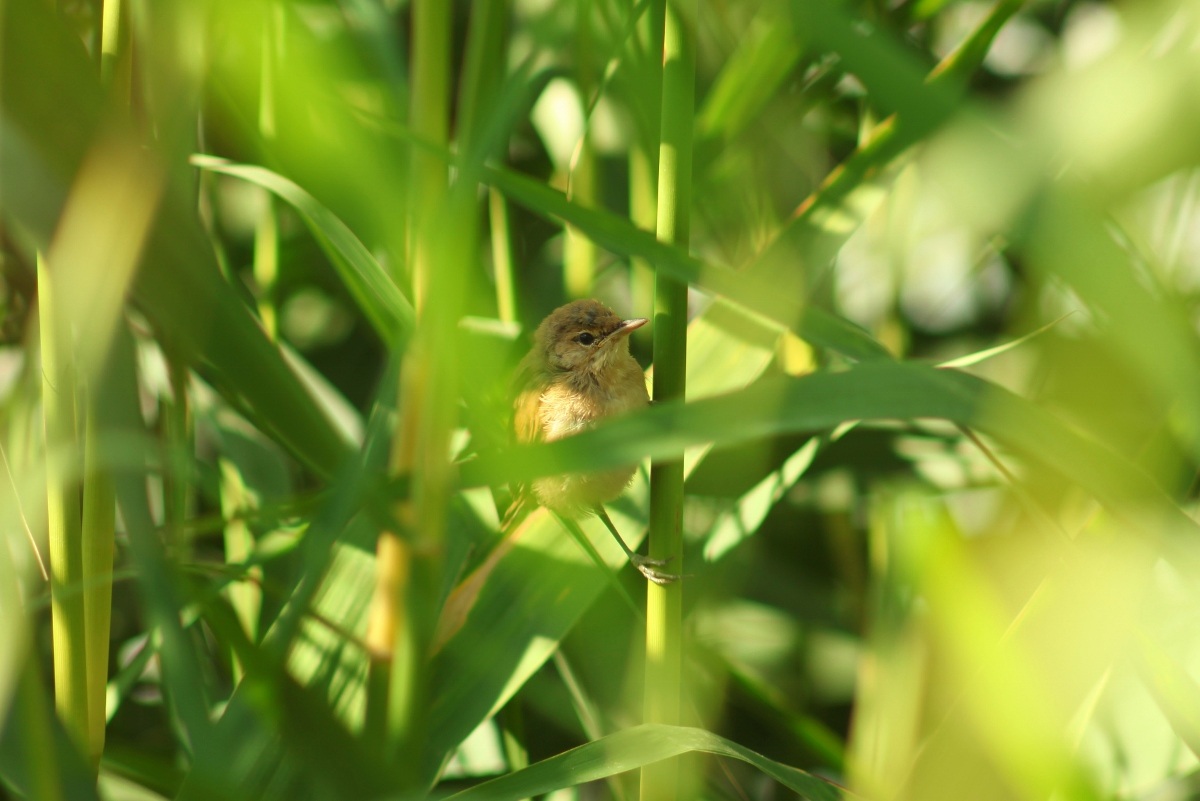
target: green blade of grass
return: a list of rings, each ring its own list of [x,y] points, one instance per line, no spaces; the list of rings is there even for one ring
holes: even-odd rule
[[[619,732],[542,761],[522,770],[490,781],[449,797],[448,801],[474,801],[481,798],[490,801],[515,801],[574,786],[653,764],[678,755],[695,752],[712,754],[746,762],[776,781],[811,801],[835,801],[849,797],[831,783],[793,767],[777,762],[729,740],[704,730],[690,727],[646,724]]]
[[[389,275],[348,226],[315,198],[294,182],[275,172],[259,166],[233,163],[216,157],[197,154],[190,161],[202,169],[239,178],[264,188],[291,204],[297,211],[329,258],[370,324],[382,341],[390,343],[402,334],[410,333],[415,323],[415,315],[412,305]]]
[[[751,123],[776,94],[795,66],[801,55],[801,46],[783,2],[774,0],[763,5],[746,36],[725,62],[697,115],[696,125],[698,137],[718,137],[723,140],[730,140]]]

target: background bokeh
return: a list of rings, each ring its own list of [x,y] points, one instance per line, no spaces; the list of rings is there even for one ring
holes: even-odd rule
[[[662,3],[615,0],[444,2],[419,11],[401,0],[124,0],[0,0],[0,445],[0,788],[23,798],[403,798],[466,791],[490,798],[635,798],[634,767],[681,752],[679,795],[711,798],[1030,799],[1186,799],[1200,797],[1197,474],[1200,457],[1200,103],[1200,4],[1193,1],[760,0],[674,4],[696,57],[689,246],[653,239],[662,115]],[[655,317],[654,278],[689,282],[687,401],[666,403],[551,448],[510,449],[507,377],[543,316],[573,297],[598,297],[625,315]],[[682,729],[642,729],[646,588],[595,520],[582,521],[594,558],[544,511],[503,535],[507,480],[654,458],[685,460]],[[110,624],[80,623],[79,633],[106,642],[102,755],[78,744],[63,706],[47,566],[55,509],[84,505],[98,475],[108,476],[117,510]],[[632,545],[649,520],[646,469],[610,511]],[[393,639],[376,640],[379,593],[394,600]],[[631,337],[634,356],[653,369],[651,325]],[[104,580],[77,577],[55,591],[78,599]],[[576,761],[552,758],[589,742]]]

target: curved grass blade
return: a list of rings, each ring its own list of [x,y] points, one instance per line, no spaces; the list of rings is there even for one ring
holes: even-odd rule
[[[833,801],[853,797],[828,782],[796,768],[777,762],[729,740],[702,729],[680,726],[642,725],[616,733],[451,796],[445,801],[474,801],[481,798],[490,801],[514,801],[597,780],[683,754],[697,752],[737,759],[749,764],[810,801]]]
[[[1069,312],[1054,320],[1020,337],[993,347],[940,363],[938,367],[959,369],[974,365],[1020,346],[1033,339],[1056,326],[1074,312]]]
[[[294,207],[332,263],[379,337],[386,343],[394,342],[399,335],[411,333],[416,320],[413,306],[366,247],[346,224],[304,189],[284,176],[260,166],[234,163],[218,157],[196,154],[190,159],[193,165],[212,172],[236,177],[261,187],[283,199]]]
[[[756,485],[736,500],[732,507],[718,516],[712,525],[704,547],[704,558],[711,562],[717,561],[747,538],[756,533],[773,507],[782,499],[811,465],[821,448],[828,440],[822,437],[812,437],[777,468],[769,473]]]

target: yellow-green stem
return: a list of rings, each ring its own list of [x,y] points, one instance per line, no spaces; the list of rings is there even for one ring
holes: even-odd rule
[[[680,16],[678,8],[668,8],[663,31],[663,74],[659,161],[657,234],[660,239],[688,248],[692,158],[692,122],[694,115],[694,54],[687,25],[694,18],[695,4],[693,0]],[[647,583],[646,676],[644,722],[677,725],[680,721],[683,580],[665,586]],[[684,398],[686,386],[687,285],[660,274],[656,276],[655,294],[653,398],[658,402]],[[683,574],[682,549],[683,461],[678,459],[651,464],[650,555],[655,558],[674,558],[672,569]],[[679,772],[676,760],[667,760],[644,768],[641,777],[641,798],[645,801],[676,798],[679,793]]]
[[[506,23],[508,15],[508,0],[482,0],[471,5],[469,25],[456,124],[457,150],[465,158],[472,158],[478,148],[489,146],[483,135],[497,112],[496,103],[505,69],[506,43]],[[497,308],[501,320],[514,323],[517,319],[514,280],[514,270],[509,231],[506,201],[494,188],[488,192],[492,254]]]
[[[253,273],[259,294],[257,306],[264,327],[272,340],[278,336],[278,321],[276,289],[279,265],[279,234],[275,200],[271,193],[262,190],[263,208],[256,222],[254,245]],[[275,135],[274,73],[275,69],[275,32],[281,24],[275,3],[268,3],[265,9],[262,42],[258,124],[259,134],[264,144],[271,142]]]
[[[225,521],[224,532],[225,559],[228,564],[243,564],[253,555],[254,543],[253,533],[245,519],[246,514],[254,508],[254,497],[245,485],[237,466],[228,460],[222,458],[219,463],[221,495],[220,501],[222,517]],[[229,585],[227,592],[231,605],[249,639],[255,642],[258,638],[258,619],[262,600],[261,591],[258,583],[262,575],[261,568],[248,568],[242,579]],[[244,671],[237,657],[232,655],[234,680],[240,680]]]
[[[657,223],[657,187],[658,169],[657,152],[660,124],[662,71],[661,48],[665,10],[665,4],[655,2],[638,21],[636,52],[643,55],[636,61],[640,83],[646,95],[645,105],[652,111],[638,115],[645,128],[631,145],[629,155],[630,206],[631,218],[635,225],[645,230],[654,230]],[[655,276],[653,263],[636,256],[631,261],[631,289],[632,307],[635,311],[653,308]]]
[[[100,444],[96,392],[87,391],[87,408],[85,426],[82,544],[84,594],[88,721],[88,755],[93,770],[98,770],[105,743],[106,695],[109,662],[115,522],[115,489],[111,473],[105,466]]]
[[[274,198],[265,189],[262,193],[263,207],[255,226],[253,273],[259,294],[257,304],[260,318],[268,336],[273,340],[278,337],[278,320],[276,292],[279,259],[278,224]]]
[[[256,222],[252,269],[258,291],[257,306],[262,324],[270,340],[278,339],[278,316],[279,228],[276,200],[272,194],[263,189],[261,196],[263,205]],[[222,515],[226,521],[224,533],[225,560],[230,564],[244,563],[253,553],[255,545],[254,533],[243,518],[254,505],[254,498],[246,486],[236,464],[221,459],[220,468],[220,491]],[[275,82],[284,24],[284,8],[277,1],[264,4],[261,45],[258,132],[264,147],[270,146],[276,135]],[[262,594],[257,579],[261,578],[261,569],[249,568],[242,581],[230,585],[227,593],[231,604],[248,637],[255,642],[258,636],[257,623],[262,603]],[[242,677],[243,667],[235,654],[230,653],[235,681]]]
[[[76,382],[71,355],[69,329],[56,315],[56,296],[51,273],[44,259],[39,256],[37,262],[44,428],[47,475],[46,487],[52,606],[52,640],[56,707],[67,729],[82,748],[87,741],[88,724],[86,628],[83,586],[83,563],[79,493],[78,483],[71,479],[68,458],[77,451],[76,414]]]
[[[426,713],[422,698],[427,679],[425,657],[435,614],[429,607],[450,492],[449,438],[454,414],[454,340],[458,301],[457,278],[466,241],[474,241],[470,218],[460,230],[462,219],[448,210],[448,166],[434,154],[416,146],[411,151],[411,188],[410,192],[413,290],[418,318],[417,332],[405,356],[400,378],[401,407],[390,460],[391,471],[415,477],[410,495],[395,509],[400,531],[383,533],[377,546],[377,588],[369,622],[368,643],[375,659],[368,682],[368,729],[386,724],[386,748],[404,784],[418,781]],[[414,0],[413,17],[410,124],[416,137],[438,147],[447,147],[449,118],[449,57],[452,5],[436,0]]]
[[[130,101],[132,69],[131,49],[127,46],[128,28],[127,14],[122,0],[103,0],[101,23],[100,71],[102,84],[107,87],[114,101],[119,107],[128,108]]]
[[[567,295],[573,298],[583,298],[591,295],[595,278],[597,251],[595,244],[587,235],[572,226],[567,226],[564,257],[564,281]],[[589,208],[595,207],[598,195],[595,155],[589,138],[586,134],[580,142],[572,164],[569,179],[569,197],[578,205]]]
[[[491,241],[498,312],[501,321],[512,323],[517,321],[517,314],[513,259],[508,221],[507,205],[502,193],[491,187],[488,191]]]
[[[416,139],[438,147],[445,147],[448,141],[449,36],[451,8],[439,0],[414,0],[412,5],[413,25],[413,57],[411,102],[409,124]],[[432,244],[430,238],[433,217],[441,207],[447,188],[447,164],[434,152],[414,146],[411,151],[411,181],[413,188],[409,203],[413,216],[410,233],[413,237],[413,293],[418,313],[422,311],[427,298],[430,277]]]
[[[101,418],[99,407],[103,377],[97,375],[87,386],[79,388],[76,396],[84,405],[81,436],[83,452],[82,514],[80,535],[82,596],[84,609],[85,685],[87,712],[86,755],[93,773],[97,773],[105,744],[107,683],[108,679],[115,538],[116,501],[113,477],[107,468],[100,444]],[[127,44],[128,22],[122,0],[103,0],[101,42],[101,79],[118,107],[129,107],[131,87],[131,51]]]
[[[163,489],[164,515],[167,528],[173,540],[172,544],[179,548],[181,554],[190,553],[191,543],[186,539],[185,525],[188,518],[191,497],[188,476],[190,469],[188,454],[192,453],[193,425],[188,395],[189,369],[177,359],[168,361],[168,374],[173,397],[164,409],[164,422],[169,468],[164,477]]]
[[[630,209],[632,222],[640,228],[651,231],[657,223],[656,167],[653,155],[641,146],[634,144],[629,151]],[[654,301],[655,275],[653,265],[644,258],[635,257],[631,259],[631,306],[634,314],[639,314],[643,310],[652,308]]]

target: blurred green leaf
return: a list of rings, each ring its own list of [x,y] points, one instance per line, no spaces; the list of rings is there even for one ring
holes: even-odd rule
[[[764,4],[750,25],[749,35],[741,39],[735,52],[731,54],[704,100],[696,120],[698,136],[731,138],[752,121],[770,99],[774,97],[800,58],[801,48],[782,2],[775,0]]]
[[[717,561],[744,539],[756,533],[775,504],[782,499],[808,468],[817,454],[822,442],[821,438],[813,437],[783,463],[778,470],[772,472],[735,502],[733,508],[718,517],[711,529],[704,546],[704,557],[710,561]]]
[[[846,71],[851,72],[865,84],[869,98],[886,113],[898,113],[905,120],[905,124],[923,132],[931,130],[946,119],[957,109],[954,94],[941,87],[930,86],[925,79],[927,67],[919,62],[914,52],[906,49],[876,26],[857,18],[846,9],[845,4],[828,0],[793,0],[791,4],[796,32],[813,45],[835,51],[841,58]]]
[[[43,687],[41,680],[32,669],[34,663],[30,662],[19,681],[12,704],[0,719],[0,789],[9,788],[22,797],[39,800],[43,798],[65,801],[97,801],[97,795],[90,768],[55,714],[53,700]]]
[[[1138,649],[1138,664],[1149,689],[1161,710],[1184,745],[1196,756],[1200,756],[1200,684],[1152,638],[1139,632],[1137,639]]]
[[[999,0],[957,48],[928,73],[923,86],[911,55],[876,29],[864,34],[837,4],[818,0],[790,0],[795,24],[818,44],[848,58],[849,66],[863,65],[860,76],[894,113],[863,138],[856,150],[829,173],[816,191],[803,200],[781,230],[745,271],[786,295],[799,293],[804,288],[795,268],[798,262],[806,267],[808,281],[820,282],[841,248],[878,207],[892,177],[887,167],[938,126],[955,110],[953,106],[969,76],[979,67],[1003,25],[1024,5],[1025,0]]]
[[[1176,299],[1155,291],[1154,278],[1132,268],[1131,259],[1114,238],[1112,223],[1094,208],[1080,186],[1066,189],[1048,188],[1038,207],[1039,211],[1030,236],[1034,267],[1067,280],[1091,308],[1103,311],[1107,321],[1101,332],[1108,345],[1154,388],[1158,397],[1174,399],[1179,413],[1178,423],[1194,458],[1200,457],[1200,348],[1188,309]]]

